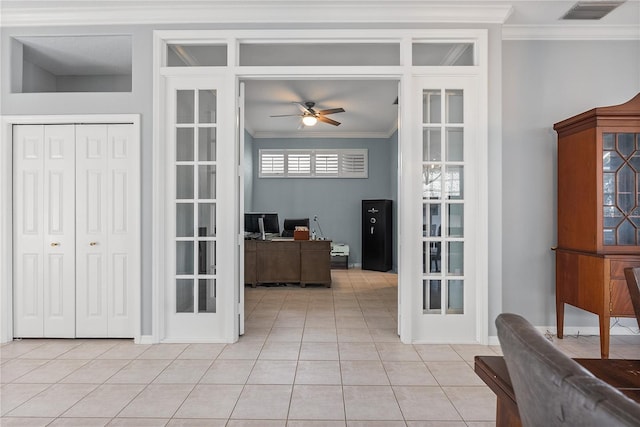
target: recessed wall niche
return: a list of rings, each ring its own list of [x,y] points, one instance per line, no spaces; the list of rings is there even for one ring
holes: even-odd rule
[[[132,92],[132,37],[128,35],[110,35],[90,36],[76,35],[74,36],[37,36],[13,37],[11,43],[11,84],[13,93],[80,92]]]

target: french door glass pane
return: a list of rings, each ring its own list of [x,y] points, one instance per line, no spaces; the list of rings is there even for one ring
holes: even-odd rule
[[[198,199],[214,199],[216,196],[216,167],[213,165],[201,165],[198,167],[199,173],[199,186]]]
[[[446,128],[446,161],[457,162],[463,161],[463,128]]]
[[[199,123],[216,123],[217,118],[216,115],[216,90],[199,90]]]
[[[447,249],[448,266],[447,273],[450,275],[460,275],[464,274],[464,242],[452,241],[447,243],[448,251]]]
[[[192,241],[176,241],[176,271],[177,275],[192,275],[194,272],[194,250]]]
[[[423,161],[440,161],[442,156],[441,155],[441,132],[440,128],[433,129],[429,128],[425,128],[423,132]]]
[[[453,280],[448,280],[447,303],[447,314],[464,314],[464,291],[463,280]]]
[[[464,167],[460,165],[453,165],[451,166],[446,166],[445,181],[445,191],[447,199],[461,200],[464,196],[463,188],[464,182],[464,174],[463,176]]]
[[[192,313],[194,309],[194,290],[193,279],[176,279],[176,312],[181,313]]]
[[[177,118],[176,122],[180,124],[190,124],[194,123],[195,116],[194,91],[192,90],[177,90],[177,103],[176,107]]]
[[[459,238],[464,236],[464,205],[459,203],[454,204],[448,204],[448,218],[447,222],[448,226],[448,231],[447,235],[450,237],[454,237]]]
[[[215,260],[216,256],[215,249],[215,241],[199,241],[198,244],[199,251],[198,256],[198,274],[207,275],[214,275],[216,267]]]
[[[437,314],[441,313],[442,301],[442,289],[441,280],[423,280],[423,293],[424,297],[423,304],[423,311],[433,314]]]
[[[193,128],[178,128],[176,131],[176,161],[194,161],[194,132]]]
[[[422,174],[423,182],[423,199],[440,199],[442,196],[442,179],[441,174],[442,168],[438,165],[429,165],[423,167],[423,176]]]
[[[194,182],[193,169],[194,169],[192,165],[178,165],[176,168],[176,199],[193,199],[194,195]]]
[[[212,203],[198,203],[198,224],[199,236],[207,236],[211,237],[216,235],[216,211],[215,209],[216,205]]]
[[[441,205],[437,203],[425,203],[423,206],[423,237],[432,236],[441,236]]]
[[[198,312],[215,313],[216,311],[216,283],[215,279],[198,279]]]
[[[193,225],[194,223],[194,207],[193,203],[176,203],[176,237],[192,237],[194,233]]]
[[[198,149],[198,161],[216,161],[216,128],[199,128]]]
[[[463,123],[463,90],[445,90],[446,102],[446,123]]]
[[[428,124],[436,124],[441,123],[441,94],[440,90],[423,90],[423,123]]]

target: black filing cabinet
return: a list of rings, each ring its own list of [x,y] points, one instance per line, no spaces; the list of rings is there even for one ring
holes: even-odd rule
[[[385,271],[391,270],[392,266],[392,200],[362,200],[362,269],[366,270]]]

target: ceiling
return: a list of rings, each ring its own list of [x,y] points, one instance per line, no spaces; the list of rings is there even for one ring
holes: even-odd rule
[[[427,25],[434,22],[454,23],[501,24],[503,39],[542,39],[553,37],[568,39],[621,38],[640,38],[640,0],[628,0],[599,20],[560,20],[562,16],[575,5],[576,1],[481,0],[451,1],[423,0],[326,0],[321,4],[289,0],[181,0],[130,0],[126,2],[111,0],[66,0],[30,1],[4,0],[0,5],[2,25],[35,26],[52,23],[70,26],[79,25],[158,23],[246,21],[255,25],[267,22],[281,22],[291,28],[332,28],[357,28],[358,23],[372,25],[393,22]],[[397,96],[397,81],[381,80],[313,80],[252,80],[246,82],[246,129],[256,137],[309,136],[388,137],[397,127],[398,107],[393,103]],[[82,36],[60,37],[18,37],[25,47],[25,58],[57,75],[105,73],[118,74],[131,72],[131,36],[114,35],[107,37]],[[300,111],[293,102],[314,101],[317,109],[342,107],[346,111],[330,117],[343,123],[337,127],[322,123],[299,129],[300,117],[273,118],[269,115],[295,114]],[[313,54],[319,63],[330,63],[331,53],[328,49]],[[287,59],[277,55],[280,64]]]
[[[320,137],[355,137],[388,138],[397,127],[398,106],[394,104],[398,91],[398,82],[391,80],[368,80],[364,81],[326,80],[252,80],[246,82],[245,103],[245,128],[256,138],[291,136]],[[319,122],[314,126],[307,126],[300,128],[301,118],[297,116],[289,117],[270,117],[271,115],[300,114],[300,109],[293,103],[311,101],[316,103],[314,110],[343,107],[345,112],[328,116],[342,124],[335,126]]]

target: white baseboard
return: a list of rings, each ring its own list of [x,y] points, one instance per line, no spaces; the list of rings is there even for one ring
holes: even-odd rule
[[[137,344],[152,344],[154,343],[152,335],[141,335],[139,339],[136,343]]]
[[[499,346],[500,344],[498,337],[499,336],[489,336],[488,339],[488,345],[493,346]]]

